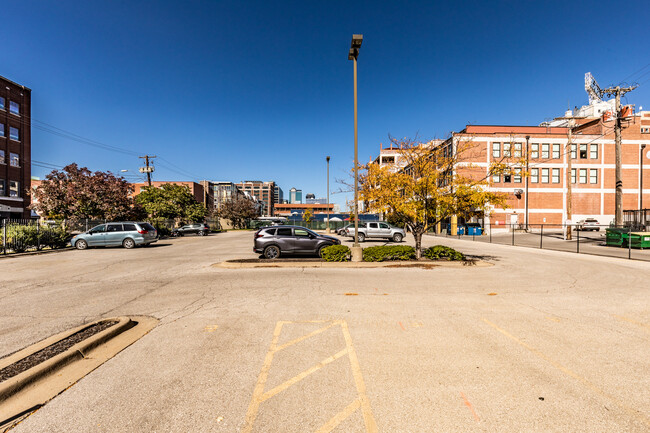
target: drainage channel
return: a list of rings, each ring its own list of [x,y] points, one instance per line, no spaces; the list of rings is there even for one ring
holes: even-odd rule
[[[150,317],[139,316],[103,319],[80,326],[53,336],[8,356],[0,360],[0,432],[10,429],[27,416],[92,371],[146,334],[157,325],[158,320]]]

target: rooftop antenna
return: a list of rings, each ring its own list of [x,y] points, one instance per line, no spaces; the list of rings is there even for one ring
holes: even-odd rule
[[[603,91],[600,87],[591,73],[590,71],[585,74],[585,91],[587,92],[589,99],[589,104],[592,105],[599,102],[602,102]]]

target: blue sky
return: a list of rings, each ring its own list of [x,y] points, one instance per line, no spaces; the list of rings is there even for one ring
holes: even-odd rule
[[[602,86],[626,81],[643,83],[623,101],[650,108],[650,44],[646,43],[650,9],[647,1],[627,1],[624,5],[602,1],[541,2],[525,1],[374,1],[368,2],[316,1],[35,1],[27,0],[3,4],[3,55],[0,59],[0,75],[32,88],[32,159],[61,167],[73,161],[94,170],[137,172],[139,155],[157,155],[155,180],[275,180],[286,192],[293,186],[321,197],[326,193],[326,155],[331,155],[331,190],[339,189],[333,179],[347,177],[353,161],[352,63],[346,59],[352,33],[364,34],[359,60],[359,159],[366,162],[391,135],[399,137],[444,138],[469,123],[534,125],[588,102],[583,87],[584,73],[591,72]],[[42,177],[50,170],[34,165],[32,175]],[[345,205],[346,194],[335,194],[330,200]],[[84,138],[80,142],[69,139],[69,132]],[[88,139],[108,146],[90,146]]]

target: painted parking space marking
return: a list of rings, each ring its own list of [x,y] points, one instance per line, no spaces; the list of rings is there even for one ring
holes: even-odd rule
[[[595,393],[613,402],[617,405],[624,411],[639,421],[650,426],[650,419],[638,411],[624,404],[616,398],[608,394],[586,379],[551,358],[532,346],[516,337],[504,329],[482,317],[482,321],[521,346],[525,348],[540,358],[544,360],[563,373],[573,378]]]
[[[364,381],[346,321],[340,320],[333,321],[281,321],[276,323],[271,344],[267,353],[254,390],[251,402],[248,408],[242,433],[250,433],[253,429],[260,407],[263,402],[276,396],[285,390],[307,378],[312,374],[341,358],[348,357],[357,392],[357,397],[342,410],[331,418],[316,431],[320,433],[330,432],[359,409],[361,412],[367,433],[376,433],[378,430],[372,413],[367,395]],[[310,338],[332,328],[340,326],[345,342],[345,348],[319,362],[315,365],[270,390],[265,391],[265,387],[274,357],[276,353]],[[284,324],[298,324],[300,323],[323,323],[325,326],[281,345],[278,345]]]

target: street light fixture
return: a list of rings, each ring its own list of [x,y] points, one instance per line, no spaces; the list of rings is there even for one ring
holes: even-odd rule
[[[354,100],[354,217],[354,224],[355,228],[354,243],[351,252],[351,261],[358,262],[362,261],[362,250],[358,241],[358,136],[357,113],[357,60],[363,39],[363,35],[359,34],[353,34],[351,42],[351,47],[349,51],[348,59],[353,61]]]

